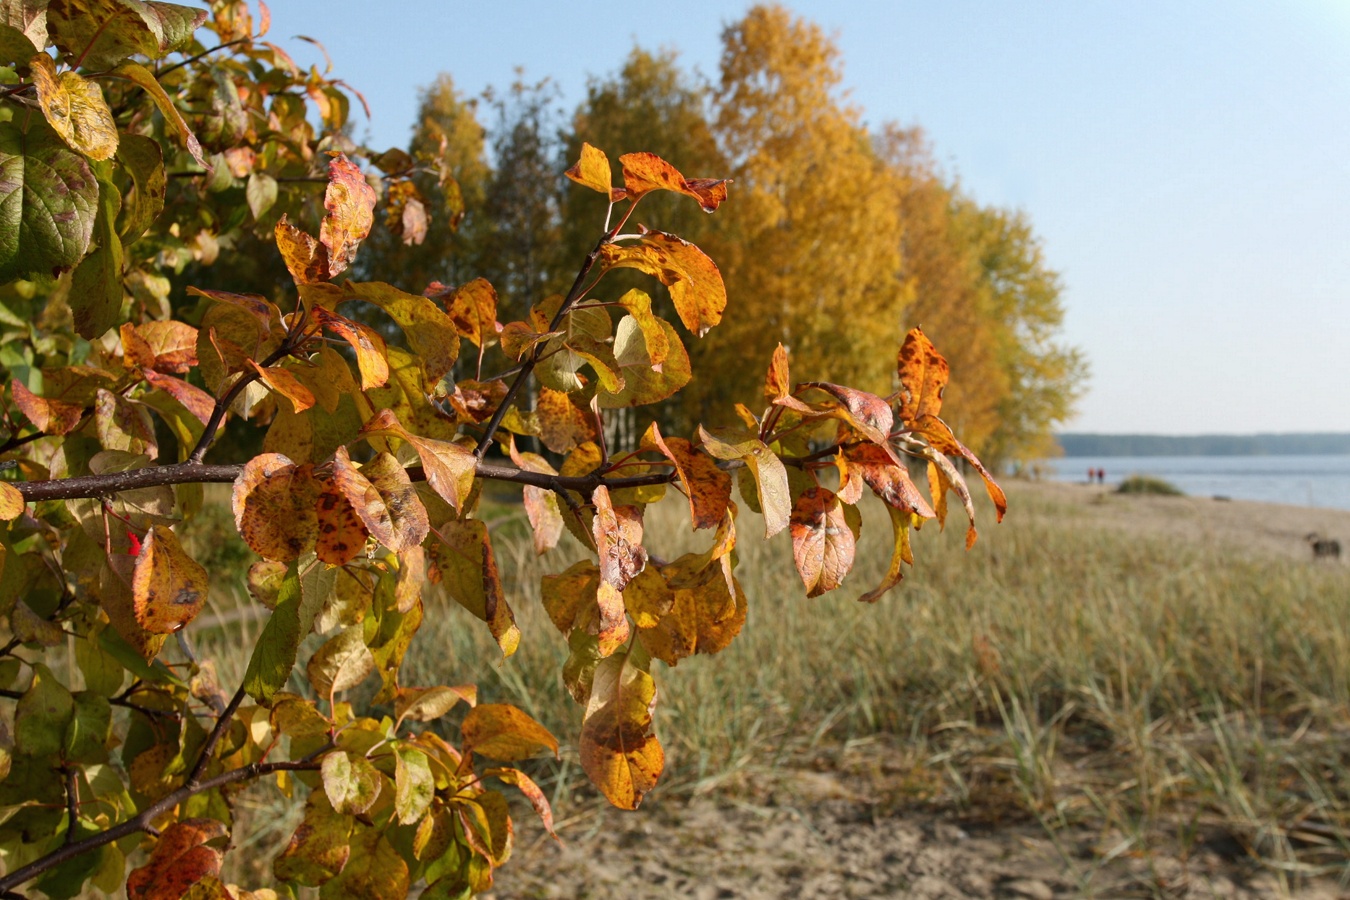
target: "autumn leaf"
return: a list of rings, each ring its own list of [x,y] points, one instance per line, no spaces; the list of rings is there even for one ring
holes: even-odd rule
[[[312,313],[322,326],[347,342],[355,352],[363,391],[382,386],[388,382],[390,371],[387,349],[383,338],[368,326],[355,322],[321,307],[315,306]]]
[[[635,268],[655,277],[668,287],[678,315],[687,329],[700,337],[721,321],[727,298],[722,276],[715,263],[694,245],[672,235],[657,231],[650,231],[634,244],[606,244],[601,248],[600,261],[603,268]]]
[[[579,407],[568,393],[543,386],[539,390],[535,409],[540,428],[540,436],[549,450],[555,453],[566,454],[582,443],[592,440],[596,435],[595,416]]]
[[[391,434],[411,444],[418,454],[427,481],[439,495],[459,511],[472,489],[477,458],[470,449],[457,444],[420,437],[406,430],[391,410],[383,409],[363,428],[362,435]]]
[[[170,396],[184,407],[200,422],[205,425],[214,413],[215,401],[209,394],[184,380],[160,373],[152,369],[144,369],[141,374],[152,387],[162,391]]]
[[[791,511],[790,495],[786,470],[781,460],[758,438],[739,429],[715,429],[710,431],[700,426],[699,432],[704,450],[712,456],[726,461],[743,460],[754,478],[758,491],[758,497],[766,528],[766,538],[770,538],[787,527]]]
[[[321,482],[322,488],[316,501],[315,508],[317,533],[315,551],[319,560],[331,565],[342,566],[356,558],[365,548],[368,531],[352,504],[337,485],[335,479],[329,477]]]
[[[285,397],[291,405],[294,412],[299,413],[315,405],[315,398],[312,392],[296,378],[291,371],[280,366],[262,367],[252,360],[247,360],[250,366],[272,390]]]
[[[407,339],[409,348],[424,368],[427,385],[435,384],[451,370],[459,354],[459,336],[454,321],[426,297],[407,293],[382,282],[353,283],[348,281],[344,286],[345,297],[363,300],[380,308],[397,323]]]
[[[894,423],[893,413],[889,405],[881,398],[868,392],[835,384],[819,382],[804,382],[799,387],[823,391],[839,402],[843,418],[876,445],[887,448],[891,430]]]
[[[896,464],[889,453],[878,445],[861,443],[844,447],[842,454],[851,484],[856,476],[869,486],[877,496],[890,507],[914,513],[924,518],[933,518],[935,514],[928,502],[924,499],[910,477],[907,468]]]
[[[334,483],[350,503],[370,534],[395,553],[420,544],[430,530],[426,510],[404,468],[389,453],[380,453],[358,470],[352,463],[346,447],[339,447],[334,458]]]
[[[921,435],[938,451],[949,456],[954,454],[963,458],[979,472],[986,486],[987,491],[996,509],[996,521],[1001,522],[1007,510],[1006,495],[988,470],[970,449],[959,441],[946,423],[935,415],[924,415],[917,418],[913,425],[914,431]]]
[[[316,790],[310,793],[303,820],[296,828],[283,851],[273,860],[273,873],[278,880],[309,886],[318,886],[326,883],[342,872],[351,857],[353,849],[351,839],[354,822],[352,816],[336,812],[325,792]]]
[[[469,711],[461,724],[462,748],[465,753],[471,752],[496,760],[506,762],[529,759],[547,750],[556,757],[558,753],[558,740],[545,728],[517,707],[505,704],[479,704]]]
[[[674,166],[652,153],[641,152],[626,154],[620,157],[627,195],[635,200],[654,190],[667,190],[687,195],[697,200],[705,212],[714,212],[727,196],[728,179],[685,179]]]
[[[205,603],[209,589],[209,580],[205,569],[184,551],[173,531],[163,525],[154,525],[146,535],[136,561],[132,583],[135,616],[141,627],[152,634],[165,634],[174,632],[195,618]]]
[[[617,591],[622,591],[627,585],[646,565],[647,555],[642,545],[642,513],[637,507],[612,505],[608,488],[602,484],[595,488],[592,498],[596,513],[593,524],[602,581],[610,585]]]
[[[324,757],[320,771],[324,790],[334,811],[341,814],[364,815],[373,807],[380,793],[384,776],[363,756],[335,749]]]
[[[356,687],[375,670],[375,660],[364,640],[364,628],[358,625],[344,629],[317,649],[306,665],[306,673],[317,695],[324,697]]]
[[[21,380],[15,378],[10,380],[12,396],[15,404],[38,430],[45,434],[60,435],[67,434],[79,424],[84,414],[84,408],[82,404],[40,397],[32,393]]]
[[[682,659],[695,654],[714,654],[726,648],[744,626],[747,616],[747,604],[744,591],[734,577],[718,577],[718,571],[706,569],[700,555],[690,554],[673,562],[661,572],[671,593],[670,607],[651,628],[639,628],[638,637],[644,648],[653,656],[672,666]],[[692,578],[683,577],[692,570]]]
[[[855,551],[854,537],[845,520],[841,504],[833,493],[823,488],[815,487],[803,492],[794,506],[791,517],[791,532],[795,564],[810,598],[837,588],[852,567]]]
[[[650,675],[622,652],[601,660],[595,668],[580,737],[581,765],[591,781],[614,806],[623,809],[636,809],[645,795],[654,787],[664,767],[664,752],[659,741],[652,732],[652,713],[656,697],[656,686]]]
[[[906,336],[897,357],[898,376],[901,383],[901,400],[899,415],[902,421],[910,422],[927,415],[937,416],[940,412],[943,392],[949,380],[949,364],[919,328],[914,328]]]
[[[207,160],[203,153],[199,140],[188,125],[165,89],[148,69],[138,63],[126,61],[113,70],[115,74],[126,78],[145,90],[165,120],[168,128],[199,165],[205,168],[209,168]]]
[[[477,688],[470,685],[457,687],[438,686],[429,688],[400,688],[396,694],[394,707],[396,720],[396,728],[405,720],[420,722],[432,721],[445,715],[462,701],[473,707],[477,702]]]
[[[8,482],[0,482],[0,520],[7,521],[12,521],[24,513],[26,507],[26,503],[20,491]]]
[[[310,235],[288,221],[287,215],[283,215],[274,228],[274,237],[285,264],[297,285],[326,282],[330,276],[327,254],[327,248]]]
[[[618,202],[626,197],[625,189],[612,189],[612,173],[606,153],[583,141],[578,162],[564,173],[570,180],[603,194],[612,202]]]
[[[506,600],[486,525],[480,519],[447,522],[439,527],[425,547],[428,557],[435,563],[445,589],[459,604],[488,625],[504,656],[513,654],[519,645],[520,635],[512,610]]]
[[[774,351],[766,377],[764,389],[764,395],[769,403],[774,403],[787,397],[790,392],[789,367],[788,354],[781,341]]]
[[[319,487],[311,475],[311,466],[298,467],[284,455],[265,452],[249,461],[234,483],[232,505],[238,533],[252,549],[264,558],[284,562],[296,559],[314,546],[318,531],[316,509]]]
[[[556,493],[550,489],[526,484],[522,489],[523,502],[533,535],[536,554],[542,555],[557,545],[564,525]],[[551,475],[558,474],[544,458],[537,454],[520,452],[515,446],[514,435],[508,440],[508,454],[513,463],[522,470]]]
[[[551,807],[542,789],[525,772],[512,768],[492,768],[483,772],[484,777],[495,777],[503,782],[517,787],[529,802],[540,819],[547,833],[556,840],[560,840],[554,829],[554,821]]]
[[[859,600],[863,602],[874,603],[885,593],[902,581],[903,577],[902,564],[913,565],[913,558],[910,546],[909,530],[913,514],[888,504],[887,508],[893,528],[894,542],[891,560],[886,574],[878,587],[859,596]]]
[[[327,248],[329,278],[334,277],[348,268],[360,244],[368,234],[373,224],[373,213],[377,197],[358,167],[349,161],[345,155],[337,152],[329,163],[329,183],[326,190],[324,203],[327,213],[321,225],[320,243]]]
[[[731,495],[731,476],[717,466],[715,458],[683,438],[666,438],[661,435],[658,424],[653,421],[641,440],[640,447],[645,450],[653,450],[661,453],[674,464],[677,476],[688,498],[694,530],[715,527],[721,523],[726,513]]]
[[[192,818],[171,823],[160,835],[145,865],[132,871],[125,882],[129,900],[180,900],[196,883],[219,874],[223,856],[222,852],[207,843],[226,836],[228,832],[224,824],[214,819]]]
[[[445,294],[437,295],[437,299],[442,299],[445,310],[458,334],[481,348],[495,340],[499,329],[496,319],[498,300],[496,291],[486,279],[477,278]]]
[[[108,160],[115,154],[118,144],[117,127],[99,86],[72,71],[57,74],[53,58],[45,53],[38,53],[28,61],[39,104],[48,122],[68,145],[93,160]]]

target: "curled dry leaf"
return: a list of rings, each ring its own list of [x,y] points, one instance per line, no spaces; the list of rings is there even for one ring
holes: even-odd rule
[[[512,611],[506,600],[486,525],[480,519],[447,522],[438,528],[425,549],[447,591],[461,606],[486,623],[504,655],[510,656],[519,646],[520,634]]]
[[[595,667],[580,736],[581,765],[591,781],[614,806],[624,809],[636,809],[645,795],[655,786],[664,767],[664,750],[652,730],[652,713],[656,698],[656,686],[650,674],[632,662],[626,652],[600,660]]]
[[[295,377],[291,371],[280,366],[262,367],[252,360],[247,360],[250,366],[272,390],[285,397],[296,414],[313,407],[316,401],[313,393]]]
[[[483,777],[495,777],[503,782],[517,787],[529,802],[541,821],[547,833],[556,840],[560,840],[554,829],[554,821],[551,807],[542,789],[525,773],[513,768],[496,768],[486,770]]]
[[[907,468],[896,464],[886,450],[874,444],[857,444],[844,447],[842,455],[848,475],[848,484],[860,487],[860,483],[866,483],[880,499],[892,508],[914,513],[924,518],[933,518],[935,514],[910,477]]]
[[[596,513],[593,524],[593,532],[596,542],[602,582],[610,585],[617,591],[622,591],[646,564],[647,554],[642,545],[642,519],[640,509],[630,506],[613,506],[608,489],[605,485],[598,485],[592,495]]]
[[[903,578],[902,564],[913,565],[909,528],[914,520],[913,514],[893,506],[886,507],[892,523],[894,540],[892,555],[887,573],[878,587],[859,596],[861,602],[875,602],[886,592],[901,582]]]
[[[921,435],[938,451],[949,456],[955,454],[963,458],[979,472],[985,484],[988,494],[996,509],[996,520],[1001,522],[1007,510],[1006,495],[988,470],[971,450],[959,441],[946,423],[935,415],[925,415],[919,417],[913,424],[914,430]]]
[[[804,491],[795,504],[791,517],[791,531],[794,561],[810,598],[814,597],[838,587],[852,567],[856,548],[853,534],[845,519],[842,506],[834,493],[821,487],[814,487]]]
[[[146,535],[136,559],[132,580],[133,608],[137,622],[144,630],[153,634],[173,633],[196,617],[205,603],[209,589],[209,580],[205,569],[184,551],[176,536],[168,527],[155,524]]]
[[[839,403],[838,414],[876,445],[887,448],[891,429],[894,423],[893,413],[889,405],[881,398],[868,392],[835,384],[820,382],[805,382],[800,387],[817,389],[828,394]]]

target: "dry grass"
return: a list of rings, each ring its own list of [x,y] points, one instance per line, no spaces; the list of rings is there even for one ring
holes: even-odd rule
[[[1207,545],[1097,528],[1048,494],[1023,488],[1007,524],[985,527],[973,552],[962,551],[958,534],[927,528],[915,539],[919,566],[902,588],[870,607],[844,596],[803,600],[784,538],[765,545],[757,518],[742,516],[739,576],[750,598],[750,619],[742,635],[717,658],[694,658],[658,672],[658,730],[669,751],[665,792],[754,791],[782,767],[843,764],[849,747],[875,746],[863,773],[879,801],[895,808],[918,803],[986,823],[1034,816],[1052,834],[1088,828],[1100,833],[1098,861],[1165,848],[1183,856],[1199,844],[1252,855],[1289,880],[1316,874],[1350,879],[1350,574],[1342,567],[1320,567]],[[445,598],[431,597],[426,621],[403,668],[405,684],[477,682],[485,699],[517,703],[574,746],[581,716],[557,677],[566,647],[538,606],[539,574],[566,566],[569,550],[537,561],[518,526],[499,530],[495,546],[525,638],[517,655],[503,661],[482,626]],[[257,624],[245,620],[215,631],[197,629],[198,652],[216,657],[225,683],[241,674]],[[243,815],[254,832],[236,842],[275,847],[291,823],[262,787],[245,794]],[[867,510],[854,593],[879,580],[887,561],[888,527],[880,508]],[[687,512],[673,503],[649,510],[647,534],[663,556],[708,539],[688,535]],[[539,771],[562,814],[591,798],[571,752]],[[222,579],[218,613],[228,620],[238,591]]]

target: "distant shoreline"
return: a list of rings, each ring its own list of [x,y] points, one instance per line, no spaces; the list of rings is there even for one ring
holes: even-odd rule
[[[1350,433],[1266,433],[1246,435],[1229,435],[1225,434],[1182,436],[1127,434],[1064,433],[1055,438],[1067,457],[1193,456],[1350,455]]]

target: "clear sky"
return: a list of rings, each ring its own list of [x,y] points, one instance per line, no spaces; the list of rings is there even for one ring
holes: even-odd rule
[[[793,0],[785,5],[834,33],[845,58],[845,84],[869,121],[923,125],[945,165],[980,202],[1022,208],[1028,213],[1066,287],[1064,339],[1086,351],[1092,366],[1092,384],[1068,430],[1171,433],[1350,430],[1350,0],[1169,0],[952,2]],[[520,65],[528,78],[553,77],[569,110],[583,97],[586,78],[613,72],[633,45],[678,49],[684,65],[715,76],[721,27],[742,15],[748,3],[685,0],[673,3],[446,2],[442,0],[273,0],[273,34],[303,64],[321,60],[312,48],[288,38],[303,33],[325,42],[339,75],[366,94],[374,113],[368,132],[374,145],[406,145],[416,108],[416,90],[445,70],[467,94],[510,83]]]

